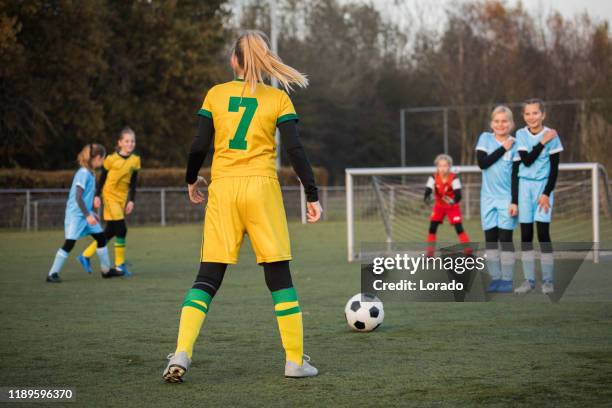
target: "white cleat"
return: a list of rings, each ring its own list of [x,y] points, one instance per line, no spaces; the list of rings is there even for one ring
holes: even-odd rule
[[[554,286],[552,282],[544,282],[542,285],[542,293],[545,295],[549,295],[553,293],[554,293]]]
[[[316,376],[318,374],[318,370],[310,364],[310,357],[304,354],[303,359],[303,364],[300,366],[295,363],[296,362],[288,361],[286,362],[285,371],[285,377],[292,378],[300,378]]]
[[[535,287],[535,283],[530,281],[530,280],[525,279],[522,284],[514,290],[514,293],[520,295],[526,294],[532,291]]]
[[[163,378],[165,382],[170,383],[182,383],[183,379],[182,378],[187,371],[189,367],[191,361],[188,356],[187,352],[179,352],[177,353],[170,353],[167,357],[169,361],[167,366],[163,373]]]

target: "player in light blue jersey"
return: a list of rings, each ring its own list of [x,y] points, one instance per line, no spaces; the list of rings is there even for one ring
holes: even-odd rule
[[[511,293],[513,288],[514,250],[512,239],[513,231],[517,224],[518,178],[518,171],[519,163],[516,151],[515,140],[510,134],[514,126],[512,110],[505,106],[497,106],[491,114],[491,127],[493,132],[485,132],[480,135],[476,147],[478,164],[482,171],[481,204],[481,224],[485,234],[487,266],[492,279],[487,289],[488,292]],[[499,248],[501,242],[501,257]]]
[[[541,99],[530,99],[523,104],[523,117],[527,126],[517,131],[517,151],[521,162],[519,170],[519,220],[521,227],[522,262],[525,281],[514,291],[518,294],[526,294],[535,288],[535,253],[533,249],[534,223],[536,224],[541,253],[542,285],[542,293],[551,295],[554,291],[554,263],[550,233],[550,226],[554,196],[553,192],[558,174],[560,155],[563,147],[556,131],[545,127],[543,123],[546,117],[545,106]]]
[[[106,153],[104,147],[98,144],[89,144],[82,149],[78,156],[78,161],[81,166],[75,175],[72,183],[66,207],[65,218],[65,243],[57,252],[53,263],[48,273],[46,281],[52,283],[62,282],[59,274],[70,252],[78,239],[90,234],[98,243],[97,253],[99,258],[103,277],[120,276],[121,274],[110,268],[110,262],[103,231],[97,218],[92,209],[96,184],[94,170],[102,166]]]

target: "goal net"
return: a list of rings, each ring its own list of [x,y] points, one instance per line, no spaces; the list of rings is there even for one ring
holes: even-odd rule
[[[367,259],[373,254],[368,254],[368,244],[421,243],[426,240],[432,206],[424,204],[424,191],[427,178],[435,172],[435,167],[404,167],[400,168],[360,168],[346,169],[348,261]],[[599,242],[612,234],[611,205],[607,175],[603,167],[596,163],[561,164],[555,191],[553,218],[551,226],[551,237],[554,242]],[[464,228],[474,243],[484,239],[480,223],[480,204],[481,172],[477,166],[454,166],[453,171],[459,174],[462,184],[462,195],[461,206]],[[456,242],[457,238],[454,229],[449,227],[446,219],[444,224],[438,230],[438,242]],[[514,233],[514,240],[520,240],[520,233]]]

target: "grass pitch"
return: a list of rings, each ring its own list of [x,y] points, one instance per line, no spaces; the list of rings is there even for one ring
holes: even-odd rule
[[[163,384],[161,377],[166,355],[174,350],[180,304],[197,271],[201,232],[200,225],[130,228],[127,251],[135,276],[131,279],[102,280],[98,273],[90,276],[82,272],[75,258],[89,240],[79,241],[62,274],[64,282],[56,286],[43,282],[52,258],[63,239],[62,230],[33,233],[0,233],[0,301],[2,386],[69,386],[77,389],[77,401],[66,406],[140,407],[175,406],[386,406],[445,407],[567,406],[586,407],[609,406],[612,399],[612,302],[525,303],[511,302],[467,303],[386,303],[386,321],[378,331],[366,334],[349,332],[342,313],[346,299],[359,291],[359,265],[346,263],[345,224],[329,222],[310,226],[290,224],[294,257],[292,271],[304,314],[305,347],[321,374],[313,379],[291,380],[283,378],[284,362],[270,295],[247,241],[239,265],[229,268],[224,284],[214,300],[195,351],[193,365],[183,385]]]

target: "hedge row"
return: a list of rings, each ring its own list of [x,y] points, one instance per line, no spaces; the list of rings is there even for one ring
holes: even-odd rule
[[[71,184],[75,171],[71,170],[44,171],[24,169],[0,169],[0,188],[69,188]],[[145,168],[140,171],[138,181],[138,185],[142,187],[161,187],[184,186],[185,168],[159,168],[149,169]],[[298,181],[293,169],[289,167],[282,167],[278,173],[279,180],[282,185],[297,185]],[[316,167],[313,169],[318,185],[327,185],[328,179],[328,174],[326,168]],[[210,168],[205,168],[200,171],[200,175],[210,180]]]

